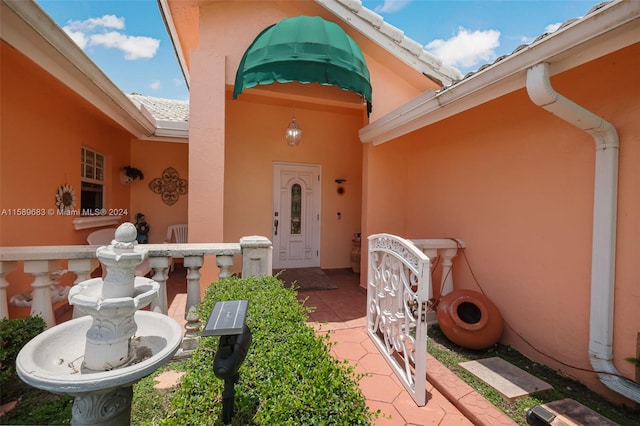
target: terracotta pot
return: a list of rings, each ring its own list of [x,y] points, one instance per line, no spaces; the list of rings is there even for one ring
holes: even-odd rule
[[[438,323],[445,336],[454,343],[462,347],[475,350],[486,349],[499,341],[503,331],[503,318],[494,304],[484,294],[470,290],[454,290],[440,299],[437,308],[437,315]]]

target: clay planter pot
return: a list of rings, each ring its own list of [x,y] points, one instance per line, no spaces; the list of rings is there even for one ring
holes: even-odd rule
[[[503,331],[503,318],[494,304],[484,295],[478,292],[470,290],[454,290],[440,299],[437,309],[437,317],[439,325],[446,337],[454,343],[464,348],[477,350],[489,348],[499,341]]]

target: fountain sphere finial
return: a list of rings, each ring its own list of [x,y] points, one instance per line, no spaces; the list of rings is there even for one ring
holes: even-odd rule
[[[119,243],[131,243],[135,241],[137,236],[137,231],[134,225],[129,222],[125,222],[118,227],[115,232],[115,240]]]

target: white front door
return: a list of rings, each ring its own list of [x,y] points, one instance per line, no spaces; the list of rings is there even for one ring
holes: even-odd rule
[[[272,238],[274,251],[273,256],[273,267],[277,269],[286,268],[319,267],[320,227],[320,165],[314,165],[283,163],[274,163],[272,229],[273,233]]]

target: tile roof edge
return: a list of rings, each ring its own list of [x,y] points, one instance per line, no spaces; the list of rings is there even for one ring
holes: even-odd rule
[[[459,83],[475,75],[493,67],[505,59],[508,59],[514,56],[520,52],[545,41],[567,27],[577,23],[580,23],[590,17],[601,9],[614,3],[616,3],[616,0],[605,0],[593,6],[583,15],[579,17],[573,17],[566,20],[560,24],[558,28],[550,32],[545,32],[538,35],[535,39],[528,43],[524,43],[517,46],[509,53],[500,56],[491,62],[485,63],[481,65],[476,69],[467,73],[460,79],[452,82],[450,86],[441,88],[441,90],[446,90]]]
[[[428,78],[441,85],[446,86],[462,78],[461,73],[453,67],[443,64],[441,60],[425,50],[421,44],[405,35],[402,30],[384,21],[383,17],[372,10],[363,6],[361,0],[314,0],[319,4],[344,21],[358,31],[391,53],[406,64],[420,72]]]
[[[125,94],[143,114],[153,118],[156,123],[156,131],[160,122],[165,127],[169,126],[171,122],[178,128],[182,129],[183,125],[182,123],[188,123],[188,111],[186,115],[177,110],[174,115],[177,117],[185,117],[183,118],[172,118],[162,114],[150,106],[149,103],[156,103],[161,102],[164,106],[179,105],[186,107],[187,112],[189,109],[189,101],[185,101],[166,98],[161,98],[136,94]]]

